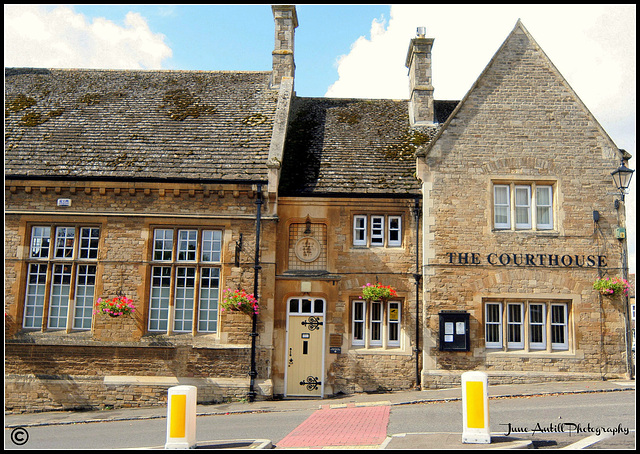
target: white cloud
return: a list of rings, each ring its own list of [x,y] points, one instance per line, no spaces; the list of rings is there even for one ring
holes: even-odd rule
[[[5,67],[89,68],[114,69],[158,69],[162,67],[162,61],[172,55],[171,49],[165,44],[163,35],[151,31],[145,19],[138,13],[128,12],[124,19],[124,27],[102,18],[96,18],[90,21],[68,7],[60,6],[50,10],[34,5],[4,5]]]
[[[611,95],[624,102],[621,93],[635,92],[635,6],[549,5],[449,5],[440,6],[412,5],[393,5],[386,29],[383,21],[373,20],[369,37],[361,37],[353,44],[349,54],[341,57],[338,66],[340,79],[331,86],[326,95],[340,97],[356,97],[355,93],[367,92],[367,97],[386,98],[408,98],[408,84],[407,71],[404,65],[409,43],[418,26],[426,26],[428,37],[436,38],[433,49],[433,73],[436,99],[461,99],[513,28],[519,18],[572,86],[589,106],[600,106],[611,102]],[[384,83],[392,77],[400,79],[400,83]]]
[[[368,37],[362,36],[352,46],[349,54],[339,57],[337,64],[339,78],[326,92],[326,97],[409,99],[409,83],[405,61],[410,39],[414,37],[418,26],[426,26],[427,36],[435,39],[432,54],[434,97],[441,100],[459,100],[463,97],[520,19],[560,72],[618,146],[635,155],[629,166],[635,170],[636,36],[636,5],[450,5],[395,5],[391,7],[389,21],[374,20]],[[627,226],[629,230],[630,267],[635,273],[635,210],[636,206],[635,185],[633,180],[633,189],[627,199]]]

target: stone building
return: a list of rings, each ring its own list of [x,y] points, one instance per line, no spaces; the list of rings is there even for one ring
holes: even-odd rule
[[[625,158],[519,22],[463,101],[434,101],[431,77],[431,39],[420,35],[411,41],[407,57],[411,88],[409,101],[307,98],[295,96],[294,36],[298,22],[295,6],[274,5],[275,39],[272,71],[242,72],[5,69],[5,410],[16,411],[157,405],[166,401],[166,389],[176,384],[196,384],[200,403],[248,397],[261,399],[431,387],[456,383],[464,370],[487,370],[494,382],[623,377],[626,363],[622,301],[599,297],[590,286],[597,275],[620,275],[619,246],[612,227],[624,224],[624,206],[617,213],[606,194],[611,190],[610,172]],[[258,296],[258,316],[221,310],[224,289],[242,289]],[[117,318],[93,311],[97,299],[125,295],[135,301],[135,313]],[[365,301],[361,288],[369,283],[392,286],[396,294],[384,301]]]
[[[275,288],[276,200],[284,134],[293,88],[292,78],[275,72],[124,71],[24,69],[5,69],[5,408],[20,410],[137,406],[163,402],[168,385],[197,384],[201,402],[272,395],[270,369],[272,364],[273,298]],[[242,289],[260,298],[260,316],[254,329],[251,315],[221,310],[219,305],[224,289]],[[110,298],[123,294],[134,301],[136,313],[115,318],[93,311],[98,297]],[[290,7],[274,7],[274,16],[279,24],[281,15],[296,14]]]
[[[293,101],[288,134],[285,144],[283,169],[279,193],[276,262],[276,335],[288,333],[288,338],[275,340],[274,389],[277,393],[282,383],[286,388],[285,395],[330,394],[342,392],[406,389],[416,385],[420,358],[415,349],[419,329],[416,302],[420,297],[419,258],[421,194],[419,181],[415,177],[415,149],[435,134],[435,127],[419,130],[411,129],[407,101],[310,98],[297,98]],[[325,323],[315,331],[325,341],[324,356],[318,355],[315,375],[326,377],[319,387],[307,390],[299,386],[308,376],[298,377],[297,367],[305,340],[293,328],[301,323],[307,323],[310,315]],[[364,301],[361,288],[369,283],[391,285],[398,295],[382,303]],[[300,314],[296,305],[317,300],[324,311]],[[451,111],[452,103],[436,103],[438,113],[443,122]]]
[[[623,298],[603,297],[591,287],[598,276],[622,276],[621,244],[614,235],[615,228],[624,223],[623,206],[617,210],[613,201],[611,171],[630,156],[619,150],[519,21],[509,36],[439,131],[434,140],[418,152],[418,167],[425,199],[424,230],[425,335],[423,385],[430,386],[459,382],[460,371],[475,369],[487,370],[493,382],[619,377],[627,373],[625,346],[625,314]],[[470,345],[462,345],[464,337],[470,338]]]

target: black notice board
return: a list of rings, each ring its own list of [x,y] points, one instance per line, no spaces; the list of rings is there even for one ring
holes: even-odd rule
[[[439,351],[470,351],[469,324],[469,313],[461,311],[443,311],[439,313]]]

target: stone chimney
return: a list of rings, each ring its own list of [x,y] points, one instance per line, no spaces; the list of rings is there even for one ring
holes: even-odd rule
[[[411,125],[426,125],[433,124],[435,118],[432,79],[431,56],[431,51],[434,40],[433,38],[425,38],[425,27],[417,27],[417,37],[411,40],[406,60],[406,65],[409,69],[410,83],[410,91],[409,114]]]
[[[279,88],[281,81],[283,77],[294,77],[295,68],[294,57],[294,39],[295,29],[298,25],[298,22],[295,5],[272,5],[272,11],[275,23],[275,47],[272,53],[272,60],[273,64],[271,80],[271,88]]]

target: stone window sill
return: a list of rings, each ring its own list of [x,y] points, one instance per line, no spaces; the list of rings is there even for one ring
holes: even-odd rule
[[[399,347],[389,347],[385,348],[381,347],[371,347],[367,348],[362,346],[351,346],[347,352],[360,355],[398,355],[409,356],[413,353],[409,350]]]
[[[549,352],[545,350],[541,351],[529,350],[531,351],[517,350],[499,350],[487,349],[484,351],[484,355],[488,358],[497,358],[501,357],[508,358],[518,357],[537,358],[579,358],[580,356],[575,352],[568,350],[558,350]]]
[[[251,344],[225,344],[220,342],[216,334],[202,334],[194,336],[189,333],[185,333],[169,335],[147,334],[138,341],[108,341],[94,340],[91,331],[75,331],[67,332],[60,330],[46,332],[24,330],[17,333],[11,339],[5,339],[6,344],[56,345],[65,346],[102,347],[112,347],[175,348],[187,345],[194,348],[223,349],[249,349]]]

